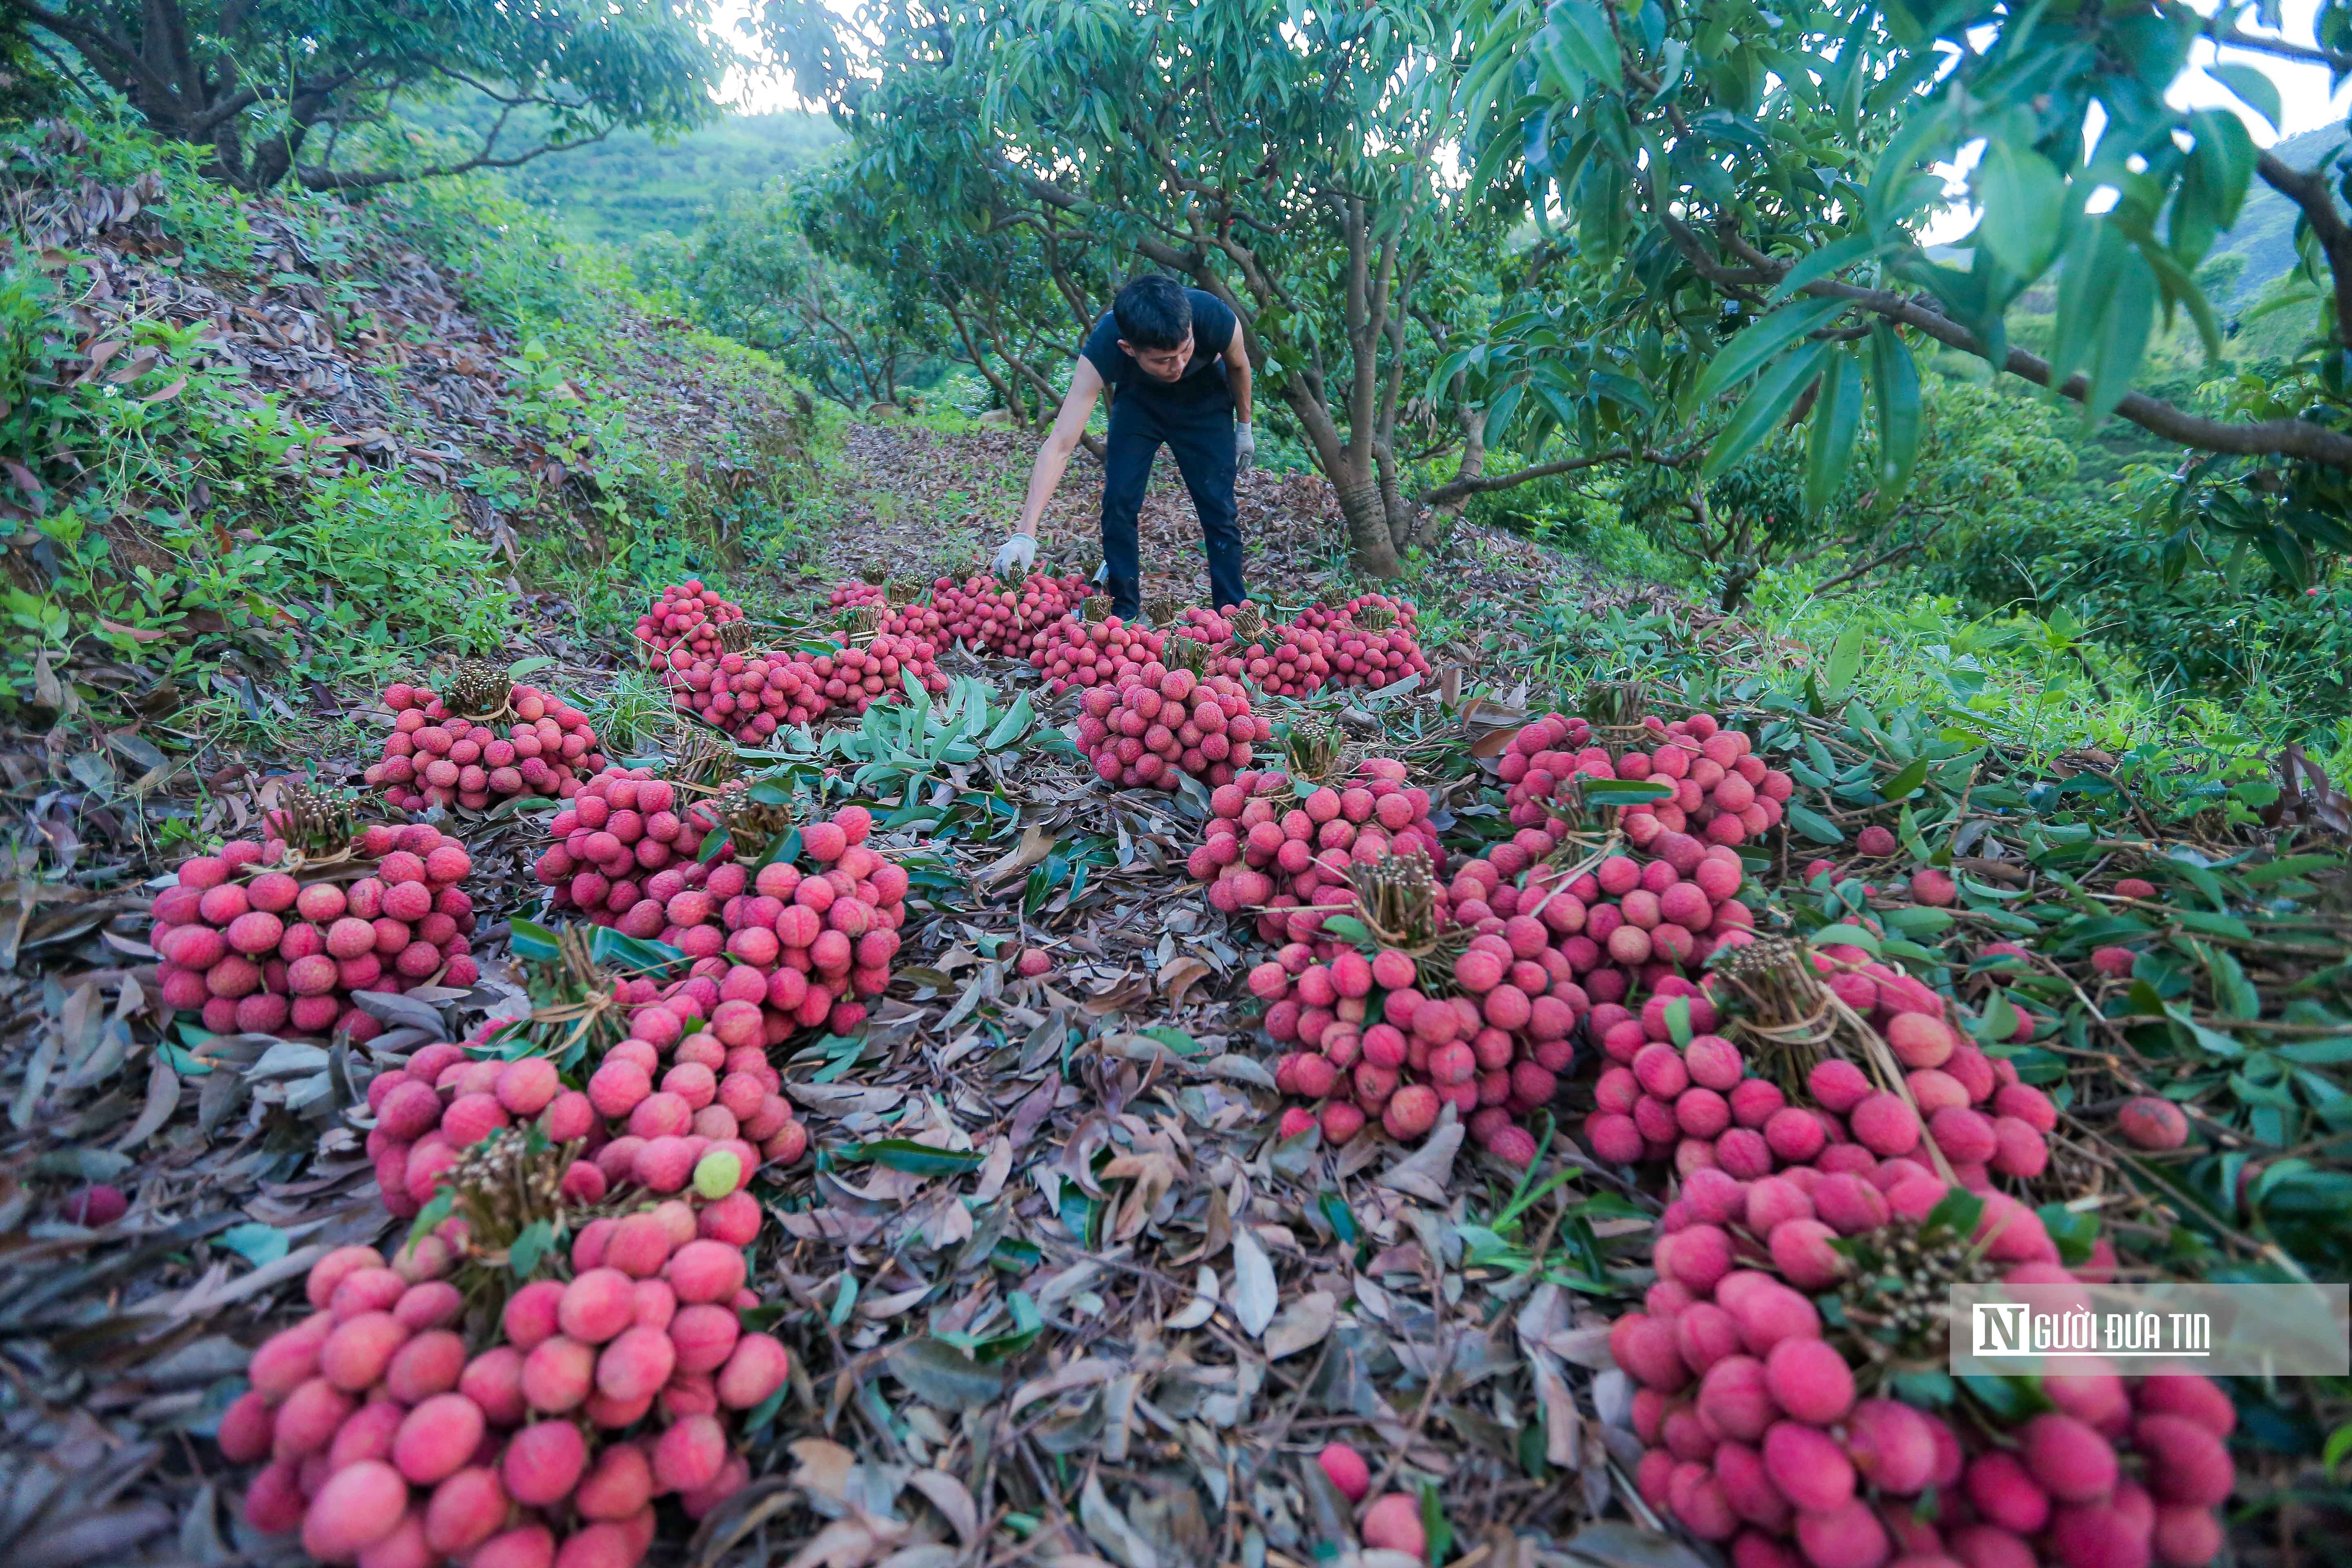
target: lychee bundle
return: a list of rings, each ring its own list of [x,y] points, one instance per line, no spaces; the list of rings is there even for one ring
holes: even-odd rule
[[[744,611],[694,578],[685,583],[664,588],[648,611],[637,617],[636,638],[664,665],[675,665],[677,653],[684,652],[686,662],[716,658],[721,652],[720,627],[744,619]]]
[[[1091,593],[1087,584],[1076,576],[1058,578],[1037,573],[1003,582],[985,574],[976,574],[961,584],[943,576],[935,582],[932,601],[946,633],[978,651],[1024,658],[1035,649],[1048,627],[1076,608]]]
[[[380,761],[368,766],[364,776],[397,809],[414,811],[438,805],[478,811],[518,795],[569,798],[580,781],[605,766],[593,729],[581,711],[533,687],[510,682],[498,667],[469,665],[462,668],[444,696],[428,688],[394,682],[383,693],[383,702],[396,716]]]
[[[806,664],[828,706],[845,707],[851,715],[863,715],[871,706],[904,700],[907,693],[900,671],[911,672],[924,689],[937,695],[948,689],[947,677],[936,668],[934,646],[926,639],[879,632],[866,640],[836,634],[837,651],[811,658]]]
[[[1450,1102],[1483,1147],[1513,1164],[1526,1166],[1537,1147],[1522,1119],[1549,1103],[1574,1052],[1572,1036],[1584,1003],[1583,993],[1552,968],[1525,957],[1504,935],[1481,933],[1448,959],[1442,953],[1420,962],[1400,948],[1341,949],[1320,965],[1308,944],[1293,942],[1250,973],[1252,992],[1268,1004],[1265,1026],[1276,1040],[1301,1047],[1276,1062],[1276,1086],[1320,1105],[1286,1110],[1281,1131],[1289,1137],[1318,1121],[1327,1142],[1343,1143],[1376,1116],[1391,1137],[1408,1142],[1426,1134]]]
[[[594,1205],[625,1186],[715,1202],[742,1189],[764,1159],[791,1163],[805,1150],[807,1141],[759,1037],[730,1046],[707,1027],[687,1028],[717,1009],[717,985],[672,986],[666,1000],[656,983],[643,977],[614,982],[614,1009],[627,1019],[627,1037],[604,1050],[575,1082],[545,1054],[506,1055],[498,1037],[422,1047],[404,1067],[371,1079],[366,1100],[377,1121],[365,1144],[387,1209],[404,1217],[418,1214],[478,1145],[509,1128],[534,1127],[552,1147],[576,1151],[557,1175],[560,1196],[573,1205]]]
[[[643,906],[666,894],[658,939],[687,952],[694,968],[673,990],[692,998],[688,1016],[705,1017],[727,1046],[781,1043],[799,1030],[822,1026],[845,1035],[865,1020],[867,1001],[887,989],[910,880],[905,868],[868,845],[872,816],[863,806],[845,806],[831,817],[793,826],[782,810],[743,803],[725,813],[734,859],[708,866],[703,882],[669,890],[659,876],[646,884],[647,897],[633,913],[641,924],[650,916]],[[796,834],[799,847],[790,856],[780,852]]]
[[[1664,833],[1689,833],[1713,843],[1734,845],[1759,837],[1780,820],[1783,804],[1794,788],[1790,775],[1767,766],[1746,732],[1722,727],[1714,716],[1702,713],[1669,723],[1651,716],[1642,721],[1655,741],[1651,751],[1630,748],[1615,753],[1591,741],[1592,729],[1583,721],[1551,713],[1521,729],[1498,763],[1514,824],[1525,826],[1550,814],[1554,803],[1573,800],[1571,780],[1580,776],[1600,779],[1656,780],[1675,789],[1673,798],[1623,806],[1620,822],[1629,840],[1642,847]]]
[[[1216,785],[1228,785],[1251,761],[1256,746],[1272,739],[1271,721],[1251,713],[1248,697],[1239,683],[1220,676],[1202,680],[1186,668],[1167,669],[1154,660],[1114,688],[1097,686],[1087,691],[1078,726],[1079,742],[1101,780],[1121,787],[1144,786],[1172,790],[1181,773]]]
[[[1889,1562],[1956,1562],[1975,1568],[2115,1568],[2119,1563],[2197,1568],[2218,1554],[2223,1533],[2214,1511],[2235,1485],[2226,1439],[2235,1424],[2230,1397],[2200,1375],[2126,1377],[2087,1363],[2040,1379],[2047,1407],[2029,1415],[1981,1404],[1926,1409],[1906,1400],[1905,1369],[1943,1369],[1948,1353],[1948,1289],[1953,1283],[2072,1284],[2033,1213],[1996,1194],[1956,1212],[1942,1184],[1920,1175],[1895,1184],[1876,1222],[1843,1233],[1786,1199],[1711,1170],[1696,1173],[1685,1194],[1696,1217],[1660,1240],[1646,1309],[1620,1317],[1610,1332],[1615,1361],[1638,1382],[1633,1425],[1647,1448],[1635,1478],[1643,1499],[1703,1540],[1727,1543],[1738,1568],[1866,1568]],[[1814,1294],[1834,1293],[1841,1315],[1827,1324]]]
[[[1318,691],[1332,675],[1331,645],[1325,633],[1297,623],[1281,626],[1259,622],[1255,630],[1248,629],[1246,617],[1242,618],[1230,656],[1238,659],[1246,678],[1271,695],[1297,697]]]
[[[1950,1028],[1932,991],[1882,975],[1866,975],[1888,998],[1869,1015],[1905,1076],[1899,1089],[1844,1055],[1812,1056],[1799,1077],[1767,1031],[1759,1045],[1784,1082],[1750,1072],[1750,1058],[1727,1035],[1743,1032],[1722,1013],[1735,1008],[1744,1020],[1788,1016],[1773,990],[1783,984],[1793,944],[1769,937],[1728,955],[1707,991],[1669,976],[1636,1014],[1612,1005],[1594,1008],[1588,1029],[1612,1061],[1595,1085],[1596,1111],[1585,1121],[1585,1139],[1599,1158],[1620,1162],[1672,1157],[1685,1178],[1711,1166],[1742,1181],[1783,1180],[1814,1201],[1838,1203],[1840,1217],[1859,1222],[1877,1205],[1858,1183],[1884,1191],[1903,1179],[1942,1176],[1935,1158],[1968,1191],[1987,1193],[2000,1177],[2032,1182],[2046,1169],[2057,1108],[2043,1092],[2021,1081],[2013,1063],[1987,1056]],[[1853,970],[1839,970],[1829,954],[1813,954],[1832,987],[1853,994]],[[1675,1046],[1669,1009],[1677,994],[1686,999],[1687,1043]],[[1822,1193],[1830,1178],[1843,1178],[1829,1200]],[[1822,1017],[1819,1000],[1811,1000],[1804,1017]]]
[[[492,1323],[470,1318],[460,1283],[443,1278],[449,1249],[410,1248],[395,1270],[373,1247],[340,1247],[314,1264],[307,1281],[313,1315],[267,1341],[251,1357],[248,1390],[223,1413],[217,1441],[233,1463],[265,1462],[246,1492],[245,1521],[263,1534],[299,1531],[304,1551],[320,1563],[484,1568],[630,1568],[644,1558],[657,1531],[656,1499],[676,1496],[689,1518],[700,1519],[749,1481],[749,1464],[737,1450],[746,1415],[768,1402],[789,1379],[790,1354],[773,1336],[742,1330],[740,1313],[759,1300],[747,1288],[743,1246],[758,1233],[758,1205],[740,1193],[697,1214],[677,1202],[590,1222],[572,1245],[569,1279],[537,1278],[512,1293]]]
[[[1407,784],[1405,765],[1391,758],[1368,758],[1335,785],[1317,785],[1280,770],[1237,769],[1230,782],[1213,789],[1205,840],[1188,856],[1189,874],[1207,884],[1211,905],[1226,913],[1255,911],[1260,938],[1273,943],[1318,941],[1325,916],[1358,908],[1349,869],[1417,849],[1432,867],[1443,868],[1445,857],[1429,816],[1428,792]]]
[[[885,606],[876,630],[882,634],[923,642],[933,657],[950,641],[939,611],[929,604],[910,597],[894,601]]]
[[[1141,675],[1146,668],[1160,661],[1164,648],[1164,634],[1114,616],[1094,620],[1067,615],[1048,626],[1028,658],[1030,665],[1045,676],[1048,693],[1056,696],[1072,688],[1113,687]]]
[[[181,863],[177,882],[151,901],[162,996],[169,1008],[201,1012],[205,1027],[216,1033],[377,1036],[383,1026],[352,1001],[354,992],[404,992],[434,982],[463,988],[479,978],[467,942],[477,922],[471,899],[460,886],[472,866],[464,846],[426,825],[355,828],[347,811],[317,804],[302,791],[289,791],[289,805],[267,816],[268,841],[235,840]]]
[[[675,704],[745,744],[758,745],[782,725],[804,725],[822,716],[833,704],[825,690],[837,668],[830,658],[823,660],[826,672],[819,673],[818,663],[803,655],[749,650],[723,652],[673,669],[666,678]]]
[[[849,581],[837,584],[829,591],[827,607],[835,611],[868,605],[882,605],[887,603],[887,594],[882,584],[875,582]]]
[[[1380,689],[1412,675],[1428,675],[1431,667],[1413,633],[1414,608],[1410,602],[1371,593],[1349,602],[1326,637],[1332,685]]]
[[[1485,915],[1538,914],[1578,979],[1596,1002],[1619,1003],[1636,989],[1656,992],[1666,979],[1699,966],[1717,947],[1747,941],[1754,916],[1737,897],[1745,875],[1736,851],[1680,834],[1654,840],[1656,858],[1644,861],[1622,854],[1608,854],[1565,868],[1549,865],[1534,846],[1563,841],[1568,825],[1559,817],[1543,817],[1458,873],[1454,896],[1456,918],[1474,925]],[[1459,883],[1463,875],[1486,879],[1486,895],[1476,902]]]
[[[613,769],[591,777],[550,823],[551,846],[541,853],[533,868],[536,880],[551,889],[554,908],[578,911],[597,924],[619,928],[626,936],[657,937],[667,921],[659,918],[662,904],[677,891],[701,885],[712,868],[698,859],[708,835],[719,826],[719,814],[708,796],[692,797],[649,769]],[[674,881],[677,885],[665,895],[651,890]]]
[[[1239,653],[1235,627],[1228,616],[1198,605],[1184,607],[1166,634],[1202,645],[1202,654],[1199,673],[1224,675],[1239,680],[1246,673],[1244,661]]]

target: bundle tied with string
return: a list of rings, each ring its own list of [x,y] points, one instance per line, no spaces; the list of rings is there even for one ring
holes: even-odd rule
[[[1146,621],[1156,629],[1164,629],[1176,622],[1181,613],[1182,605],[1174,596],[1167,594],[1154,594],[1144,601],[1142,607]]]
[[[1639,744],[1649,738],[1649,731],[1643,721],[1649,709],[1650,694],[1646,681],[1635,680],[1594,680],[1585,687],[1577,704],[1580,714],[1591,723],[1593,740],[1613,751]]]
[[[569,925],[551,931],[522,922],[515,922],[515,950],[533,1006],[529,1014],[490,1035],[488,1044],[492,1052],[504,1056],[544,1056],[567,1071],[585,1058],[598,1058],[628,1034],[630,978],[597,961],[596,948],[612,939],[593,934],[599,929]]]
[[[1454,974],[1454,962],[1467,947],[1472,932],[1450,921],[1447,890],[1438,879],[1428,855],[1417,845],[1410,845],[1380,858],[1350,867],[1346,880],[1354,896],[1352,904],[1343,902],[1339,908],[1360,921],[1381,948],[1401,952],[1414,962],[1416,988],[1427,995],[1451,995],[1458,990]]]

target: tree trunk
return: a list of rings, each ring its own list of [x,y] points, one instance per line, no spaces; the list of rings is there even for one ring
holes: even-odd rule
[[[1350,483],[1334,480],[1334,488],[1348,527],[1353,563],[1359,571],[1374,577],[1389,580],[1402,574],[1389,510],[1384,502],[1380,483],[1370,475],[1362,475]]]

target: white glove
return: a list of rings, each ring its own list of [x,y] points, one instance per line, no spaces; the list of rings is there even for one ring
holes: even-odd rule
[[[1237,472],[1246,472],[1254,466],[1255,440],[1252,424],[1242,422],[1236,427],[1235,457]]]
[[[1016,564],[1025,570],[1034,564],[1035,553],[1035,541],[1033,535],[1016,531],[1008,537],[994,556],[992,569],[994,575],[1003,576]]]

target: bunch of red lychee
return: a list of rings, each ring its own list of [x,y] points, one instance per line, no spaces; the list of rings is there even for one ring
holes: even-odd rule
[[[828,705],[844,706],[852,715],[863,715],[870,706],[903,701],[907,695],[900,671],[911,672],[924,689],[935,694],[947,690],[947,678],[936,668],[934,647],[928,640],[880,632],[862,646],[837,634],[838,650],[807,660],[807,673],[819,682],[819,690]]]
[[[467,941],[476,923],[471,898],[459,886],[473,865],[465,847],[428,825],[373,826],[361,831],[350,858],[327,866],[290,855],[283,840],[234,840],[180,864],[176,883],[151,901],[163,1002],[171,1008],[201,1012],[205,1027],[216,1033],[323,1035],[341,1031],[364,1041],[381,1032],[381,1025],[352,1002],[354,992],[404,992],[431,983],[470,987],[479,976]]]
[[[506,702],[511,720],[485,722],[452,715],[432,689],[396,682],[386,689],[383,701],[396,715],[380,760],[367,768],[363,776],[398,809],[415,812],[435,805],[482,811],[501,800],[524,795],[568,799],[581,780],[605,766],[593,729],[581,711],[530,686],[514,685]]]
[[[1331,636],[1297,621],[1286,625],[1267,624],[1256,637],[1244,643],[1237,637],[1229,656],[1238,660],[1246,678],[1270,695],[1297,697],[1318,691],[1333,676]]]
[[[780,1043],[799,1028],[825,1025],[840,1034],[864,1021],[866,1000],[886,991],[905,915],[908,871],[866,844],[873,818],[864,807],[853,805],[800,827],[800,853],[750,869],[725,848],[708,861],[686,856],[642,879],[609,879],[599,869],[565,873],[611,826],[588,829],[583,819],[555,819],[566,840],[540,859],[538,877],[576,905],[602,909],[624,934],[660,940],[696,961],[691,978],[721,984],[701,1014],[727,1044]],[[627,794],[646,782],[623,776],[607,786],[614,794]],[[614,814],[637,811],[635,805],[610,807]],[[571,846],[583,830],[590,834],[576,851]]]
[[[1415,613],[1411,602],[1372,593],[1350,601],[1343,609],[1340,621],[1328,635],[1331,685],[1381,689],[1412,675],[1427,675],[1432,668],[1413,633]]]
[[[1180,773],[1218,786],[1229,784],[1253,758],[1255,747],[1271,740],[1271,721],[1252,713],[1247,695],[1239,683],[1221,676],[1201,679],[1185,668],[1166,669],[1154,660],[1114,687],[1096,686],[1087,691],[1077,724],[1079,743],[1101,780],[1118,786],[1174,789]]]
[[[609,1187],[629,1183],[658,1194],[688,1193],[713,1202],[740,1189],[762,1161],[794,1163],[807,1149],[808,1132],[782,1092],[781,1077],[766,1058],[766,1018],[757,1005],[730,992],[726,978],[705,975],[668,989],[659,1001],[635,1009],[629,1037],[608,1051],[585,1083],[591,1109],[617,1131],[592,1156]]]
[[[1129,624],[1114,616],[1094,622],[1069,615],[1054,623],[1027,658],[1032,667],[1045,676],[1048,692],[1056,697],[1072,687],[1114,686],[1142,674],[1147,666],[1158,663],[1163,651],[1163,634],[1139,624]]]
[[[1195,605],[1182,609],[1175,624],[1168,629],[1168,635],[1178,636],[1201,644],[1206,651],[1202,667],[1202,674],[1223,674],[1239,680],[1247,673],[1238,650],[1236,632],[1227,616]]]
[[[586,1226],[572,1247],[570,1279],[536,1279],[509,1297],[493,1331],[468,1337],[466,1297],[452,1280],[390,1268],[372,1247],[339,1247],[311,1267],[307,1291],[313,1315],[268,1340],[251,1357],[248,1389],[222,1414],[217,1441],[230,1461],[262,1464],[245,1497],[245,1521],[265,1535],[299,1531],[303,1549],[318,1562],[377,1568],[461,1562],[472,1568],[634,1568],[656,1533],[656,1499],[673,1495],[698,1520],[749,1481],[749,1463],[735,1450],[742,1420],[788,1381],[789,1353],[772,1335],[743,1331],[740,1311],[759,1302],[747,1289],[743,1245],[757,1234],[758,1205],[741,1194],[697,1215],[678,1202]]]
[[[1325,917],[1355,907],[1349,869],[1412,848],[1425,854],[1432,868],[1443,868],[1445,855],[1430,818],[1428,792],[1407,784],[1405,765],[1391,758],[1370,758],[1338,786],[1307,784],[1279,770],[1237,769],[1230,782],[1213,789],[1205,840],[1187,857],[1189,874],[1207,884],[1210,903],[1223,913],[1254,913],[1261,939],[1275,943],[1317,941]]]
[[[1640,1384],[1632,1407],[1635,1435],[1648,1447],[1635,1478],[1644,1500],[1703,1540],[1727,1543],[1738,1568],[1869,1568],[1890,1562],[1960,1563],[1971,1568],[2116,1568],[2129,1564],[2200,1568],[2218,1553],[2223,1536],[2213,1510],[2231,1493],[2235,1473],[2225,1444],[2235,1415],[2227,1394],[2200,1375],[2124,1378],[2100,1366],[2041,1378],[2049,1408],[2011,1424],[1985,1415],[1959,1423],[1902,1401],[1891,1382],[1868,1391],[1875,1363],[1829,1340],[1811,1293],[1837,1287],[1853,1268],[1816,1220],[1763,1215],[1740,1212],[1725,1179],[1709,1185],[1705,1218],[1661,1239],[1645,1310],[1620,1317],[1610,1332],[1614,1359]],[[1988,1205],[1975,1238],[2013,1285],[2072,1282],[2038,1229],[2015,1224],[2022,1210]],[[1946,1196],[1941,1183],[1908,1179],[1894,1191],[1895,1212],[1915,1225]],[[1906,1236],[1901,1220],[1878,1239]]]
[[[829,591],[827,605],[830,609],[839,610],[887,604],[887,595],[885,586],[881,584],[860,581],[849,581],[837,584]]]
[[[1630,749],[1613,756],[1602,746],[1589,743],[1590,729],[1583,721],[1551,714],[1520,730],[1499,764],[1514,822],[1532,821],[1553,809],[1547,803],[1568,798],[1573,778],[1654,780],[1674,788],[1673,797],[1622,807],[1620,822],[1630,841],[1642,847],[1664,833],[1689,833],[1716,844],[1734,845],[1759,837],[1779,822],[1794,783],[1790,774],[1768,767],[1744,731],[1723,728],[1712,715],[1701,713],[1669,723],[1653,717],[1643,721],[1656,739],[1652,750]]]
[[[631,770],[614,768],[590,778],[550,823],[551,844],[534,862],[535,879],[553,890],[554,907],[578,910],[598,924],[617,927],[627,936],[657,937],[667,922],[661,916],[667,896],[652,892],[654,879],[667,871],[682,889],[701,884],[711,868],[698,859],[708,835],[719,826],[719,817],[707,799],[691,799],[647,768]]]
[[[830,658],[824,675],[806,656],[752,650],[724,652],[673,669],[666,678],[675,704],[745,744],[757,745],[784,724],[803,725],[823,715],[833,705],[825,687],[840,672]]]
[[[1615,854],[1575,876],[1549,865],[1536,865],[1520,877],[1518,864],[1505,867],[1486,902],[1494,913],[1539,913],[1577,976],[1596,1002],[1619,1003],[1635,989],[1656,991],[1666,978],[1698,967],[1717,948],[1748,940],[1754,916],[1738,899],[1745,870],[1735,851],[1724,846],[1705,847],[1689,835],[1676,834],[1653,839],[1654,859]],[[1542,827],[1522,828],[1520,833],[1558,835],[1563,824],[1549,817]],[[1505,845],[1486,858],[1500,861]],[[1463,895],[1456,889],[1457,919]]]
[[[637,617],[636,638],[665,664],[680,668],[697,659],[715,658],[722,650],[719,628],[744,618],[743,609],[692,578],[686,583],[664,588],[648,611]]]
[[[1016,585],[1003,584],[986,574],[977,574],[960,584],[946,576],[936,580],[932,600],[945,631],[977,651],[1025,658],[1034,649],[1053,624],[1072,612],[1091,590],[1076,576],[1060,578],[1032,573]]]
[[[1572,1037],[1584,1000],[1580,989],[1534,956],[1549,952],[1538,922],[1505,922],[1507,931],[1478,934],[1431,980],[1449,994],[1424,992],[1422,969],[1406,952],[1386,947],[1370,955],[1345,948],[1319,964],[1306,943],[1293,942],[1249,974],[1251,991],[1268,1005],[1265,1026],[1276,1040],[1300,1047],[1278,1059],[1276,1088],[1318,1104],[1286,1110],[1281,1131],[1289,1137],[1319,1121],[1326,1142],[1343,1143],[1376,1116],[1391,1137],[1407,1142],[1426,1135],[1450,1102],[1481,1146],[1516,1166],[1531,1162],[1537,1143],[1521,1121],[1550,1102],[1574,1050]]]
[[[1828,1177],[1856,1178],[1885,1192],[1901,1180],[1934,1175],[1928,1144],[1941,1153],[1959,1184],[1981,1194],[1998,1176],[2031,1181],[2045,1170],[2058,1110],[2044,1092],[2020,1080],[2014,1065],[1962,1042],[1937,1010],[1894,1012],[1882,1030],[1906,1074],[1906,1095],[1879,1085],[1856,1063],[1835,1056],[1818,1062],[1805,1078],[1802,1103],[1791,1104],[1777,1083],[1749,1073],[1739,1047],[1716,1033],[1717,1011],[1709,996],[1675,983],[1648,999],[1638,1016],[1607,1005],[1594,1009],[1590,1029],[1612,1062],[1595,1084],[1596,1110],[1584,1124],[1587,1142],[1601,1159],[1623,1163],[1672,1157],[1685,1178],[1711,1166],[1741,1182],[1784,1179],[1814,1202]],[[1854,1186],[1842,1184],[1832,1225],[1843,1232],[1877,1203]],[[1688,998],[1690,1037],[1679,1049],[1673,1044],[1665,1010],[1678,993]]]

